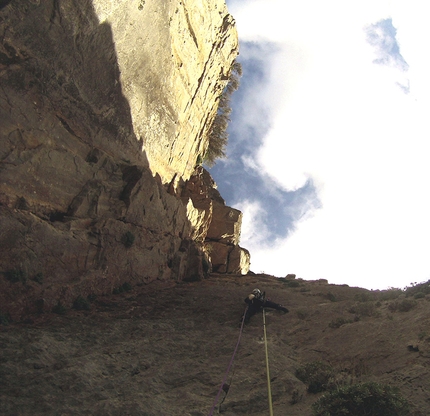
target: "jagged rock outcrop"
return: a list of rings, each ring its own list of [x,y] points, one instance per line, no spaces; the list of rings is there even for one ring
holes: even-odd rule
[[[237,54],[237,36],[234,23],[222,0],[201,3],[192,0],[142,1],[79,0],[67,2],[14,0],[0,4],[0,187],[0,305],[15,319],[25,313],[50,309],[55,303],[70,305],[78,294],[107,293],[125,282],[139,284],[159,279],[194,280],[202,277],[209,267],[198,231],[190,222],[192,207],[166,191],[166,186],[186,181],[194,168],[198,155],[203,153],[207,145],[206,133],[215,114],[219,96],[226,82],[231,65]],[[202,228],[212,213],[211,209],[203,215]]]
[[[190,179],[185,185],[182,191],[182,200],[186,203],[188,216],[196,237],[205,242],[205,248],[211,262],[213,271],[218,273],[247,274],[250,266],[250,253],[239,246],[242,218],[242,213],[238,210],[225,205],[225,201],[218,192],[216,185],[209,173],[202,167],[197,167]]]

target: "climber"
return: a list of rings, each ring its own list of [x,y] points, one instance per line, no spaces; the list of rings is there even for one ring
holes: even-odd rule
[[[251,317],[256,313],[264,308],[271,308],[282,311],[287,314],[289,310],[281,305],[273,302],[268,299],[265,299],[265,292],[263,293],[258,289],[254,289],[250,295],[244,299],[248,306],[245,316],[245,323],[248,323]]]

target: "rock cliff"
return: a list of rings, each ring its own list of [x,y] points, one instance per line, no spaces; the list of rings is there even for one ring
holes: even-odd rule
[[[204,249],[211,261],[213,273],[247,274],[250,266],[250,253],[239,246],[242,220],[242,213],[238,210],[225,205],[225,201],[217,190],[216,185],[209,173],[203,167],[197,167],[190,179],[186,183],[182,191],[182,199],[187,205],[187,213],[194,232],[194,238],[204,242]]]
[[[100,24],[110,25],[115,48],[123,93],[129,104],[134,133],[142,142],[152,171],[159,173],[164,184],[178,178],[188,179],[196,165],[197,157],[205,153],[207,142],[206,134],[217,111],[218,100],[228,79],[231,66],[238,53],[238,39],[234,20],[227,10],[224,0],[205,1],[187,0],[154,1],[134,0],[93,0],[94,8]]]
[[[231,66],[238,52],[237,35],[233,18],[229,15],[223,0],[204,2],[191,0],[149,1],[102,0],[46,1],[15,0],[0,3],[0,161],[0,304],[15,320],[27,313],[49,310],[56,305],[69,305],[80,295],[111,292],[125,283],[146,283],[155,280],[200,280],[211,268],[211,256],[219,256],[218,252],[205,246],[206,235],[222,246],[224,258],[215,262],[225,262],[223,271],[247,273],[250,255],[238,247],[241,214],[208,196],[205,209],[193,198],[181,197],[182,189],[195,170],[196,162],[207,147],[207,133],[216,112],[219,97],[227,81]],[[227,218],[225,234],[218,219]],[[214,205],[228,211],[219,216]],[[192,219],[196,212],[201,219]]]

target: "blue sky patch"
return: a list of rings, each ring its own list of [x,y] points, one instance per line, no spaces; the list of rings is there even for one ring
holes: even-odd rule
[[[377,58],[373,62],[377,64],[395,67],[403,71],[408,71],[409,65],[401,54],[399,44],[396,37],[397,31],[392,22],[391,17],[386,19],[383,19],[374,24],[367,26],[365,30],[367,35],[367,42],[374,47]]]
[[[277,181],[266,174],[255,163],[257,153],[263,144],[263,140],[271,126],[270,108],[264,101],[262,93],[269,80],[268,68],[271,66],[266,63],[277,53],[277,46],[269,43],[261,44],[244,41],[241,45],[241,52],[238,60],[241,64],[243,69],[243,75],[240,81],[240,89],[233,94],[231,105],[233,109],[230,123],[228,128],[229,138],[227,149],[227,159],[218,160],[215,166],[209,170],[215,181],[222,196],[228,205],[240,208],[240,203],[244,201],[258,204],[261,211],[259,221],[265,232],[261,233],[260,237],[264,236],[265,241],[260,243],[269,245],[277,239],[286,237],[295,227],[295,222],[301,219],[308,212],[320,207],[320,204],[315,186],[310,179],[302,188],[292,191],[285,191]]]

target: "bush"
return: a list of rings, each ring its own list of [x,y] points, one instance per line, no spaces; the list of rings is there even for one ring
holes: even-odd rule
[[[90,310],[90,304],[89,300],[84,298],[81,296],[80,296],[74,301],[73,306],[73,308],[77,310]]]
[[[307,385],[307,391],[310,393],[316,393],[327,390],[334,376],[334,371],[332,367],[328,364],[320,361],[316,361],[304,365],[297,369],[295,374],[297,378]]]
[[[287,287],[295,288],[300,287],[300,282],[296,280],[280,279]]]
[[[33,280],[38,283],[41,284],[43,284],[43,273],[40,272],[35,275]]]
[[[217,113],[209,130],[209,140],[208,147],[204,156],[204,162],[211,168],[215,163],[216,159],[226,157],[225,150],[228,139],[227,127],[230,120],[231,108],[230,102],[233,92],[237,90],[239,86],[239,80],[242,74],[242,69],[241,64],[235,61],[232,66],[229,76],[229,80],[220,97],[218,107]]]
[[[97,299],[97,296],[94,294],[89,294],[87,297],[88,301],[93,302]]]
[[[8,314],[4,314],[0,312],[0,325],[2,325],[6,326],[10,324],[11,320],[10,315]]]
[[[336,297],[333,293],[329,292],[327,294],[323,295],[323,296],[332,302],[336,302],[337,301]]]
[[[380,300],[385,301],[396,299],[402,294],[403,294],[403,291],[401,289],[395,288],[390,288],[390,289],[380,292],[379,295]]]
[[[52,312],[61,315],[65,315],[67,310],[66,310],[65,306],[60,303],[62,302],[58,302],[58,304],[52,308]]]
[[[417,299],[425,298],[426,296],[427,295],[423,292],[418,292],[414,294],[414,298]]]
[[[27,279],[27,275],[23,270],[19,269],[14,269],[16,270],[9,270],[4,273],[6,279],[13,283],[21,282],[21,283],[25,284]]]
[[[354,321],[346,319],[342,317],[332,320],[329,324],[329,327],[334,328],[338,328],[345,324],[351,323]]]
[[[113,290],[113,294],[119,294],[124,292],[131,291],[132,289],[132,287],[130,283],[127,282],[122,285],[118,287]]]
[[[366,316],[370,317],[375,315],[376,305],[372,302],[361,302],[363,303],[358,303],[354,305],[349,308],[348,312],[359,315],[360,316]]]
[[[313,404],[312,408],[314,416],[342,416],[346,415],[351,416],[404,416],[409,415],[409,406],[407,401],[399,395],[398,390],[390,386],[372,382],[368,382],[340,388],[321,397],[318,401]]]
[[[130,248],[133,244],[135,240],[135,236],[129,231],[127,231],[123,236],[121,242],[122,240],[122,242],[126,248]]]
[[[406,297],[407,296],[412,296],[417,297],[415,296],[419,293],[425,294],[423,295],[430,294],[430,279],[429,281],[417,284],[417,283],[414,284],[410,287],[405,288]]]
[[[361,302],[367,302],[371,300],[371,295],[367,292],[363,292],[359,294],[356,294],[354,297],[356,301]]]
[[[414,308],[417,304],[416,300],[410,299],[403,299],[399,301],[392,302],[388,305],[388,309],[392,312],[397,312],[395,311],[403,312],[407,312]]]

